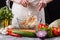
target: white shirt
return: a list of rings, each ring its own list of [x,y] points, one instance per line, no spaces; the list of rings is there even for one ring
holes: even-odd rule
[[[13,3],[12,10],[13,15],[14,13],[14,17],[12,21],[12,25],[17,26],[19,26],[17,22],[17,19],[16,18],[20,19],[18,20],[23,20],[30,15],[38,16],[37,17],[38,21],[42,18],[42,22],[40,22],[45,24],[45,18],[44,9],[43,7],[41,11],[37,11],[37,6],[38,8],[37,4],[38,4],[40,0],[29,0],[31,1],[28,1],[32,3],[30,4],[26,7],[23,7],[21,4]]]

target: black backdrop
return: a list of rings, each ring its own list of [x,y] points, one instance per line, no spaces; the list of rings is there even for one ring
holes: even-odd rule
[[[0,0],[0,8],[6,5],[6,1],[5,3],[6,0]]]
[[[46,23],[50,24],[52,22],[55,20],[60,18],[60,0],[53,0],[53,2],[49,3],[45,9],[46,15],[45,13],[46,19]]]
[[[6,0],[0,0],[0,8],[6,6]],[[12,7],[12,3],[14,2],[10,2],[10,4],[11,6],[9,7]]]
[[[60,18],[60,0],[53,0],[53,2],[49,3],[45,9],[45,13],[46,11],[45,15],[46,19],[46,23],[50,24],[51,22],[55,20]],[[0,0],[0,8],[6,5],[6,1],[5,3],[6,0]],[[11,1],[11,3],[12,3],[12,2]]]

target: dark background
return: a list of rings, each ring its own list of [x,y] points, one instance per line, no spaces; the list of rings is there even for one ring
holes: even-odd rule
[[[0,8],[6,5],[6,1],[5,3],[6,0],[0,0]]]
[[[53,0],[53,2],[49,3],[45,9],[46,15],[45,13],[46,17],[46,23],[50,24],[52,22],[55,20],[60,18],[60,0]]]
[[[6,7],[6,0],[0,0],[0,8],[4,7],[5,5]],[[14,2],[10,2],[10,4],[11,6],[9,7],[12,7],[12,3]]]
[[[52,0],[54,1],[46,5],[48,6],[45,8],[45,11],[46,23],[49,24],[55,20],[60,18],[60,0]],[[4,6],[6,6],[6,2],[5,1],[7,0],[0,0],[0,8]],[[12,5],[12,2],[11,3]]]

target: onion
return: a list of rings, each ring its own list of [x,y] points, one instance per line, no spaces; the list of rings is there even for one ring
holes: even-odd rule
[[[47,33],[45,30],[41,30],[43,31],[38,31],[36,34],[36,36],[40,38],[41,37],[42,38],[46,37]]]
[[[7,30],[5,28],[2,32],[2,34],[6,34],[5,35],[7,34]]]

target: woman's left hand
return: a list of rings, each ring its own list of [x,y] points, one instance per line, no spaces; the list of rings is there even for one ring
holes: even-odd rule
[[[40,1],[38,5],[38,8],[39,12],[42,8],[46,7],[47,4],[45,2],[41,1]]]

